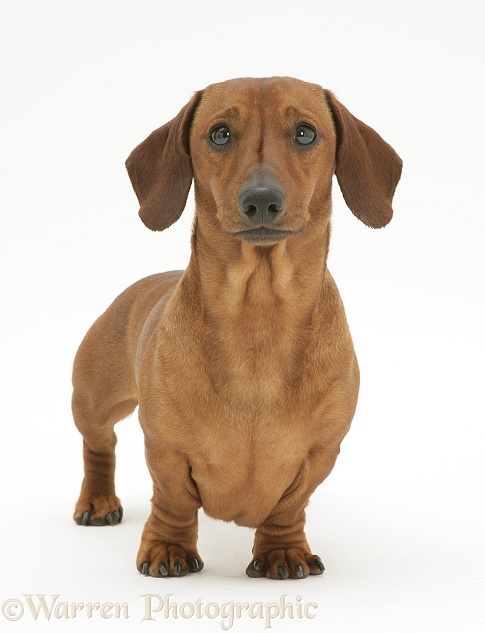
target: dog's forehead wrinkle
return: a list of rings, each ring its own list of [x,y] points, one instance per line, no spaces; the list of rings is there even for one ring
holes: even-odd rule
[[[258,153],[260,157],[260,161],[262,159],[263,149],[266,132],[266,119],[263,105],[260,101],[259,106],[259,110],[260,130],[258,148]]]

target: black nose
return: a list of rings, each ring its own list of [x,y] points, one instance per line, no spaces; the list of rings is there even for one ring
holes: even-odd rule
[[[273,181],[251,183],[242,188],[239,194],[239,204],[242,212],[252,223],[259,224],[269,224],[275,222],[280,217],[284,210],[285,204],[285,194],[281,187]]]

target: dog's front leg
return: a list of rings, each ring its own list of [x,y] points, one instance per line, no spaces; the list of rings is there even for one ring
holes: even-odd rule
[[[303,467],[295,480],[282,497],[269,516],[256,530],[253,551],[253,559],[245,571],[247,575],[254,578],[265,577],[272,579],[304,578],[310,575],[321,575],[325,568],[319,556],[312,554],[304,532],[305,520],[305,508],[312,493],[319,483],[323,481],[333,468],[339,451],[338,448],[331,451],[316,450],[310,453]]]
[[[156,577],[175,576],[184,576],[188,573],[201,571],[204,565],[197,549],[198,521],[197,512],[201,505],[197,488],[190,474],[190,468],[184,455],[176,451],[161,450],[159,446],[151,446],[147,441],[146,446],[147,463],[153,480],[152,512],[145,525],[136,562],[138,571],[143,574]]]

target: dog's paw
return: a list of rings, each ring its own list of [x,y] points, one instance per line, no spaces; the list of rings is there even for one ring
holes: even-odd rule
[[[137,568],[140,573],[146,576],[159,577],[181,577],[190,573],[194,573],[202,571],[204,564],[196,550],[189,550],[180,545],[169,544],[164,542],[146,544],[142,543],[137,558]]]
[[[253,578],[265,577],[271,579],[280,580],[289,578],[294,579],[298,579],[305,578],[309,575],[321,575],[325,569],[324,565],[319,557],[299,548],[290,548],[286,549],[276,549],[256,554],[246,570],[246,574]]]
[[[88,499],[80,498],[76,505],[73,519],[79,525],[101,526],[108,525],[116,525],[122,521],[123,513],[119,498],[113,495],[96,495]]]

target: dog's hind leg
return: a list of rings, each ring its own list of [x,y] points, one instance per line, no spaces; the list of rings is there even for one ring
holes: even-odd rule
[[[122,292],[92,326],[81,343],[74,362],[72,409],[76,425],[83,437],[84,477],[80,496],[74,512],[74,520],[81,525],[101,525],[114,524],[121,521],[122,510],[119,500],[116,496],[114,483],[116,438],[113,428],[116,423],[131,413],[138,404],[138,391],[135,372],[137,355],[143,335],[146,341],[151,330],[156,324],[167,298],[181,277],[181,270],[168,273],[153,275],[137,282]],[[148,318],[156,304],[160,306],[154,313],[154,318]],[[150,327],[146,330],[145,325],[148,320]]]
[[[114,481],[116,436],[113,428],[116,423],[131,413],[137,405],[137,395],[135,383],[131,376],[129,359],[124,357],[128,354],[120,333],[116,333],[116,322],[108,310],[93,326],[86,336],[79,349],[74,363],[72,409],[75,423],[83,438],[84,477],[80,495],[75,508],[74,519],[79,525],[106,525],[120,523],[123,511],[120,502],[116,495]]]

